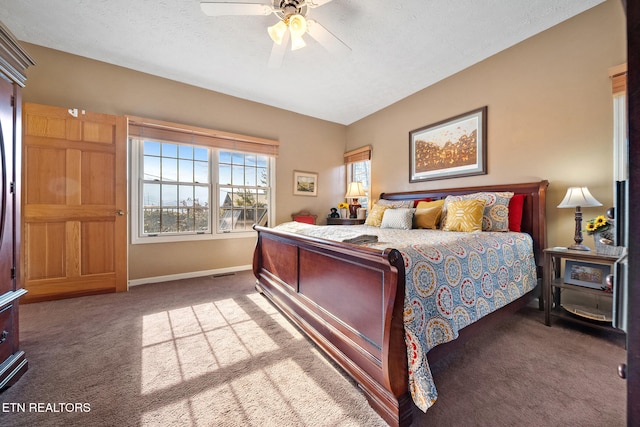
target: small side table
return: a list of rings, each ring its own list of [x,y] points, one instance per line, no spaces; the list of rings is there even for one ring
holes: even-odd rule
[[[585,324],[598,328],[623,333],[622,331],[612,327],[610,323],[582,320],[578,317],[571,316],[561,308],[561,289],[569,289],[576,292],[604,297],[613,303],[613,294],[602,290],[589,287],[566,283],[561,275],[562,267],[562,260],[569,260],[580,261],[608,266],[612,267],[619,257],[614,255],[610,255],[598,254],[594,251],[579,251],[560,248],[548,248],[543,250],[544,256],[543,299],[544,303],[545,319],[545,324],[551,327],[551,315]]]
[[[365,219],[350,218],[334,218],[328,217],[327,220],[327,225],[356,225],[363,224],[365,223]]]

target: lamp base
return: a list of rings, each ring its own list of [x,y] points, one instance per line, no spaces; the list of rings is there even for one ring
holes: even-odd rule
[[[357,203],[357,199],[355,199],[353,203],[349,205],[350,217],[351,218],[357,218],[357,212],[360,207],[361,209],[361,205]]]
[[[587,246],[580,244],[575,244],[570,246],[567,248],[571,250],[586,251],[590,251],[591,249]]]

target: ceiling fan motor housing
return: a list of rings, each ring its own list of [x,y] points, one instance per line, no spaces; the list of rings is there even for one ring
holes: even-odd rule
[[[307,9],[306,0],[273,0],[273,7],[275,15],[279,17],[281,20],[285,20],[291,16],[298,14],[306,18]]]

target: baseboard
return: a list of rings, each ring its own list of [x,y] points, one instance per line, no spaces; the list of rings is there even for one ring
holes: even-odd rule
[[[251,270],[253,265],[244,265],[242,266],[238,266],[216,269],[192,272],[161,276],[150,277],[146,278],[129,280],[128,285],[130,287],[146,284],[164,282],[185,279],[213,275],[222,275],[242,271]]]

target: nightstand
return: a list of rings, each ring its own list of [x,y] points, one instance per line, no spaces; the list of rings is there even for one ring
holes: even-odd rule
[[[365,223],[365,219],[350,218],[334,218],[328,217],[327,220],[327,225],[356,225],[363,224]]]
[[[545,324],[551,327],[551,316],[570,320],[597,328],[624,333],[611,326],[610,318],[605,315],[611,311],[613,300],[613,293],[602,291],[600,280],[605,276],[613,273],[613,266],[619,257],[614,255],[598,254],[592,251],[579,251],[562,248],[546,248],[544,252],[543,298],[545,315]],[[561,298],[563,290],[570,290],[580,294],[594,296],[603,303],[603,309],[591,309],[567,305],[567,311],[563,308]],[[570,268],[569,274],[565,273],[568,266]],[[565,270],[564,276],[560,273]]]

